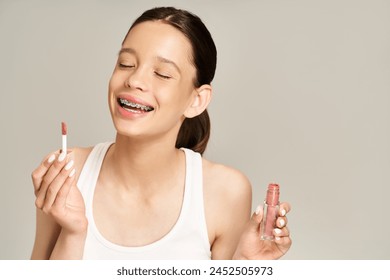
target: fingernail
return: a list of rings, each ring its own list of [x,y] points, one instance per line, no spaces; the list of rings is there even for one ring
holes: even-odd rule
[[[261,205],[257,206],[257,207],[255,211],[255,214],[258,215],[260,213],[261,209]]]
[[[65,170],[68,170],[73,166],[74,162],[72,159],[70,162],[69,161],[65,167]]]
[[[284,216],[286,215],[286,211],[287,210],[283,209],[281,211],[281,216],[285,217]]]
[[[66,155],[66,153],[62,152],[64,153],[61,153],[58,159],[59,162],[61,162],[65,159]]]
[[[280,240],[281,239],[278,235],[277,237],[276,235],[275,240]]]
[[[280,219],[279,223],[282,228],[285,224],[285,223],[284,219]]]
[[[75,173],[75,169],[74,169],[70,172],[69,177],[73,177]]]
[[[283,231],[281,229],[277,228],[274,229],[275,234],[279,234]]]
[[[55,159],[55,154],[53,154],[48,158],[47,162],[49,163],[52,163]]]

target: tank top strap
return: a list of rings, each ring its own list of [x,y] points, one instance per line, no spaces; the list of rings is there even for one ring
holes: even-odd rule
[[[203,245],[206,252],[210,253],[210,245],[208,235],[204,205],[203,178],[203,171],[202,158],[200,154],[193,151],[185,148],[180,148],[185,152],[186,156],[186,185],[185,192],[187,192],[184,199],[183,204],[183,221],[188,224],[183,226],[190,228],[195,226],[197,230],[199,235],[201,236]]]
[[[113,142],[107,142],[103,143],[100,143],[94,146],[87,159],[83,167],[78,180],[77,185],[85,200],[86,206],[91,205],[95,187],[99,175],[103,160],[109,147],[111,146]]]

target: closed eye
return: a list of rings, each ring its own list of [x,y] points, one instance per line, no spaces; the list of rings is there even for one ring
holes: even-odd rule
[[[121,68],[133,68],[134,66],[135,65],[131,65],[120,63],[117,65]]]
[[[165,75],[164,75],[160,73],[155,71],[154,73],[159,77],[163,79],[169,79],[172,77]]]

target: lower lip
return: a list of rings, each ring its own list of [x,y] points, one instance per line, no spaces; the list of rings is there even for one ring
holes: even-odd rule
[[[139,111],[132,112],[127,110],[126,110],[117,103],[119,102],[116,102],[117,110],[119,114],[123,117],[128,118],[138,118],[146,116],[149,112]]]

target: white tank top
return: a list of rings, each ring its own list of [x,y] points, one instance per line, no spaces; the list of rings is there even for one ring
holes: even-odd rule
[[[112,143],[109,142],[96,145],[91,152],[86,161],[82,170],[77,184],[81,192],[85,202],[86,210],[86,216],[89,222],[87,235],[84,250],[83,259],[135,259],[139,260],[148,259],[159,260],[168,259],[210,259],[211,255],[204,210],[203,191],[202,159],[200,154],[196,153],[191,150],[182,148],[185,153],[186,163],[186,173],[184,194],[181,211],[178,219],[170,232],[157,241],[147,245],[138,247],[126,247],[115,244],[109,241],[102,236],[96,226],[93,216],[92,205],[95,188],[103,160],[108,149]]]

